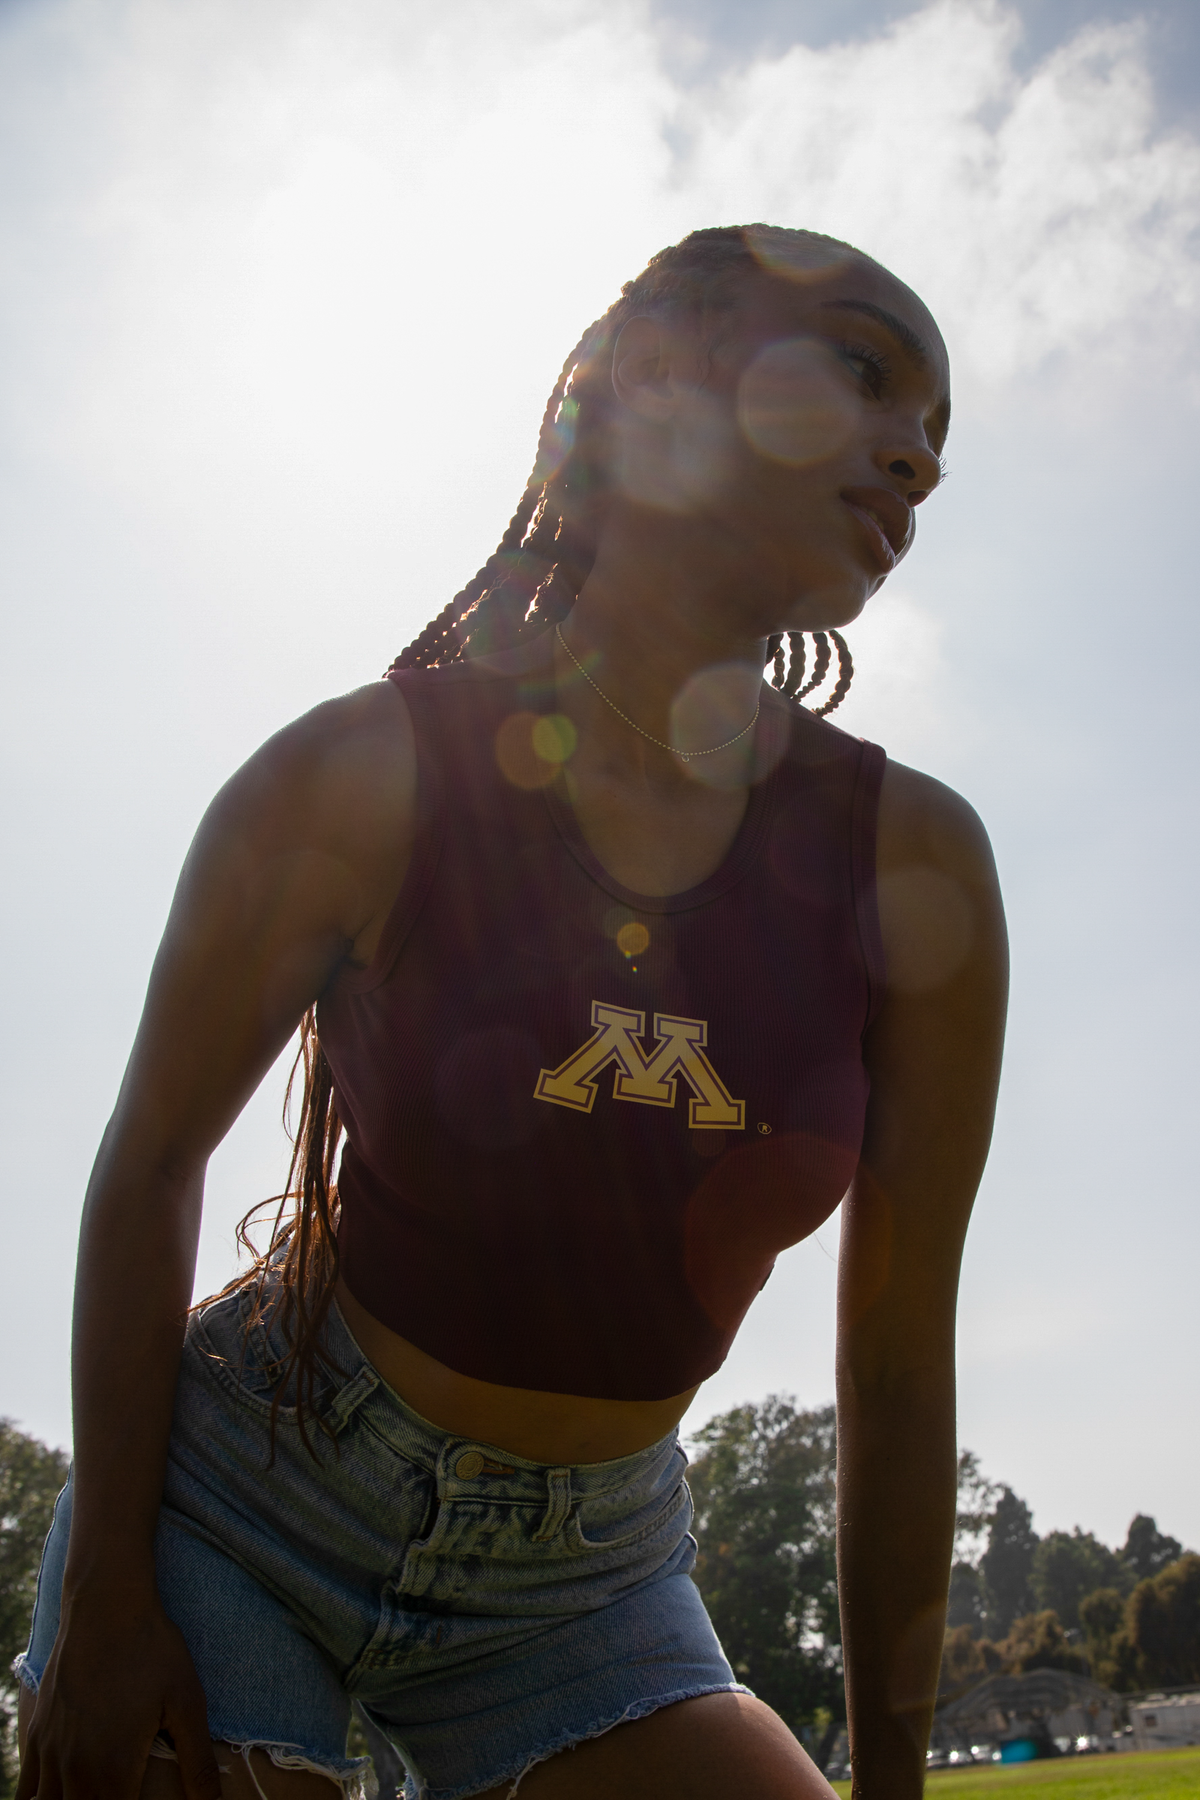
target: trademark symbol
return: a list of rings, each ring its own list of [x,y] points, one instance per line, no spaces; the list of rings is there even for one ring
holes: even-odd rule
[[[771,1124],[761,1120],[756,1127],[760,1135],[770,1135],[772,1130]]]

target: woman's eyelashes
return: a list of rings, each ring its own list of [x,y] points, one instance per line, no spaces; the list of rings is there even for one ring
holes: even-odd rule
[[[885,356],[869,345],[841,343],[837,346],[841,356],[876,399],[880,397],[892,373],[891,364]]]

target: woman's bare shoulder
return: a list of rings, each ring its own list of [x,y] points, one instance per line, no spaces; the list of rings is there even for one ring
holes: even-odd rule
[[[876,859],[881,872],[913,863],[923,863],[966,878],[995,879],[995,869],[989,837],[978,812],[960,793],[930,775],[889,759],[886,765],[880,797]]]
[[[888,762],[880,799],[877,850],[879,916],[892,993],[922,994],[927,1000],[953,983],[951,978],[972,976],[992,987],[1006,965],[1005,930],[998,878],[990,841],[977,811],[957,792],[933,777],[901,764]]]
[[[281,827],[302,822],[350,837],[364,829],[373,836],[372,824],[380,815],[394,821],[396,811],[411,803],[415,785],[416,754],[411,718],[403,695],[393,683],[383,680],[326,701],[285,725],[262,744],[233,775],[216,798],[223,810],[246,813],[264,826],[274,817]]]
[[[340,918],[346,938],[354,944],[385,916],[406,871],[415,829],[416,753],[411,717],[401,691],[390,681],[380,681],[322,703],[273,734],[226,782],[207,811],[187,861],[212,875],[241,866],[247,873],[304,869],[314,902],[324,890]]]

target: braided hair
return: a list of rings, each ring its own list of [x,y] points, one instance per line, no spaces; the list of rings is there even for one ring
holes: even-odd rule
[[[513,516],[494,554],[391,664],[393,670],[439,666],[504,649],[565,619],[596,558],[596,516],[607,492],[607,444],[611,397],[608,358],[624,322],[639,314],[694,317],[711,330],[732,313],[743,281],[751,274],[785,269],[804,246],[824,246],[837,253],[858,253],[842,241],[808,231],[755,225],[697,230],[653,257],[641,275],[624,285],[614,306],[589,326],[567,358],[544,409],[534,466]],[[832,643],[838,655],[838,681],[817,714],[828,714],[845,699],[854,671],[849,651],[839,632],[815,632],[814,676],[801,687],[805,665],[804,634],[788,632],[789,658],[785,660],[782,634],[769,640],[768,658],[773,667],[772,685],[797,701],[819,688],[829,669]]]

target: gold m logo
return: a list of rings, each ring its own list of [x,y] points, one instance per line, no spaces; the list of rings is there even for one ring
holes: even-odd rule
[[[692,1091],[689,1123],[692,1128],[744,1129],[745,1102],[733,1099],[703,1052],[707,1041],[707,1022],[661,1014],[654,1015],[655,1046],[648,1056],[639,1041],[645,1029],[645,1013],[593,1000],[591,1013],[594,1035],[556,1070],[541,1070],[535,1090],[535,1098],[590,1114],[596,1095],[596,1078],[609,1063],[615,1063],[614,1098],[670,1109],[676,1103],[676,1076],[682,1076]]]

